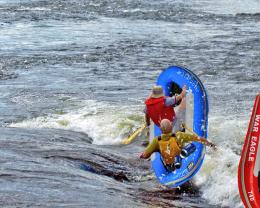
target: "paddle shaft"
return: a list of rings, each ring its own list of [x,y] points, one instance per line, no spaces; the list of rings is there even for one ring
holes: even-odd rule
[[[122,141],[121,143],[126,145],[130,143],[135,139],[136,139],[139,134],[145,129],[146,125],[144,124],[143,126],[138,129],[131,135],[127,138]]]

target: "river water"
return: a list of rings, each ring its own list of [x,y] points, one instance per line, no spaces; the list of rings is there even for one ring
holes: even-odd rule
[[[239,197],[237,182],[237,168],[254,98],[260,87],[260,2],[256,0],[225,0],[213,1],[207,0],[175,1],[165,0],[159,1],[149,0],[76,0],[0,0],[0,154],[1,169],[0,176],[0,207],[188,207],[243,207]],[[145,135],[140,136],[133,144],[126,146],[119,145],[121,140],[140,126],[143,121],[143,102],[161,71],[171,65],[179,65],[189,68],[200,77],[208,92],[210,109],[209,116],[209,138],[220,147],[216,152],[208,149],[203,166],[191,183],[181,189],[171,190],[159,185],[151,171],[149,161],[140,161],[137,156],[144,148],[141,143],[146,140]]]

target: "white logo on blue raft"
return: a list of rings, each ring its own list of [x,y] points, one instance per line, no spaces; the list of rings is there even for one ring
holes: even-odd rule
[[[191,161],[187,167],[189,171],[191,171],[194,165],[193,161],[192,163]]]
[[[199,91],[198,86],[199,83],[197,83],[199,82],[188,73],[184,71],[179,71],[176,73],[182,76],[188,81],[189,81],[189,82],[194,88],[194,90],[198,92]]]

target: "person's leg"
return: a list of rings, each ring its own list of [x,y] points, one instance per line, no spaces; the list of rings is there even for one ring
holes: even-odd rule
[[[182,131],[182,124],[185,123],[185,115],[186,109],[185,111],[186,106],[186,102],[185,98],[183,98],[180,105],[178,107],[176,111],[176,116],[173,122],[173,133],[176,133],[178,131]]]
[[[175,170],[175,166],[174,163],[170,165],[165,163],[161,155],[161,160],[164,165],[164,166],[168,172],[173,172]]]
[[[175,160],[174,165],[176,169],[179,169],[180,168],[182,163],[181,164],[182,157],[181,159],[180,155],[177,155],[175,158]]]

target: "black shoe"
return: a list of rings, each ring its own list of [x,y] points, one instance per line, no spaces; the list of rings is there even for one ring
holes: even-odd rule
[[[173,172],[176,168],[174,164],[170,165],[166,165],[167,170],[171,172]]]
[[[175,160],[174,165],[176,169],[179,169],[181,167],[182,163],[181,159],[182,161],[182,159],[179,155],[175,157]]]
[[[185,158],[189,156],[191,154],[196,150],[196,146],[193,144],[191,143],[189,144],[183,148],[182,148],[180,156],[181,158]]]

